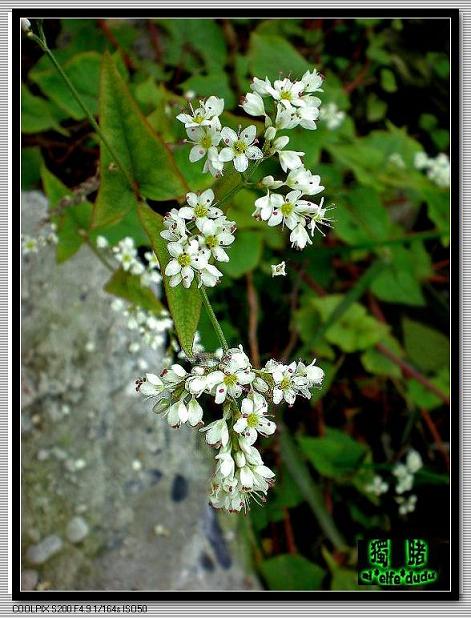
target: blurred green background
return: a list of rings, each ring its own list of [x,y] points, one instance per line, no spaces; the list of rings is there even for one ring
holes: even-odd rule
[[[266,504],[239,518],[249,560],[269,589],[356,589],[355,539],[414,533],[448,541],[449,340],[449,192],[446,179],[446,160],[440,168],[434,158],[449,148],[449,29],[447,20],[317,19],[284,20],[223,19],[219,20],[47,20],[44,27],[51,47],[89,108],[96,114],[102,53],[109,50],[148,121],[168,144],[190,187],[197,191],[213,185],[214,179],[189,162],[184,129],[175,118],[191,99],[214,94],[225,99],[224,125],[262,124],[244,116],[239,104],[253,77],[276,79],[282,74],[297,78],[315,66],[325,77],[322,107],[326,110],[315,131],[290,130],[290,147],[305,152],[305,166],[321,176],[327,206],[332,205],[333,227],[300,254],[290,249],[287,235],[250,217],[261,190],[242,190],[232,200],[228,214],[239,226],[221,284],[210,295],[229,342],[249,349],[252,360],[316,358],[326,372],[325,384],[310,401],[299,401],[279,419],[282,434],[264,442],[264,460],[277,470],[278,481]],[[22,189],[54,190],[51,173],[72,192],[80,187],[89,202],[77,207],[86,218],[97,187],[81,185],[96,174],[100,148],[92,127],[48,61],[31,41],[24,39],[22,50]],[[418,497],[416,511],[399,515],[391,470],[412,448],[420,453],[425,466],[416,474],[413,492]],[[134,216],[101,232],[114,240],[131,235],[144,252],[146,239]],[[65,231],[59,235],[58,259],[69,259],[81,246],[80,238]],[[218,343],[204,314],[199,329],[206,349],[215,349]],[[315,507],[320,501],[336,527],[333,536],[326,533]],[[379,497],[367,489],[378,473],[389,485],[389,491]],[[270,265],[286,260],[288,277],[272,279]],[[424,151],[430,157],[427,167],[418,169],[416,155]],[[163,214],[176,203],[153,202],[154,209]],[[269,163],[262,165],[257,179],[277,169]],[[222,193],[226,179],[215,188]]]

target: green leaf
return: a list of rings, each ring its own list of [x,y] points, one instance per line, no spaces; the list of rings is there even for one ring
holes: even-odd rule
[[[331,586],[331,590],[362,590],[373,589],[373,586],[358,585],[358,576],[357,571],[347,568],[338,565],[333,556],[329,553],[325,547],[322,547],[322,553],[332,575]]]
[[[363,461],[368,450],[366,446],[356,441],[348,435],[341,431],[331,428],[327,428],[325,436],[313,438],[306,436],[299,437],[298,441],[302,450],[308,459],[320,474],[329,478],[338,479],[342,480],[348,477],[352,477],[358,469]]]
[[[396,79],[394,73],[390,69],[382,68],[380,73],[381,87],[387,92],[391,93],[396,91],[397,89]]]
[[[75,87],[86,107],[94,116],[97,112],[97,103],[101,58],[100,54],[95,52],[85,52],[75,56],[64,64],[63,69]],[[76,120],[83,120],[86,115],[55,68],[51,67],[47,70],[33,73],[32,80],[41,88],[42,92],[69,116]]]
[[[429,410],[442,406],[444,402],[438,397],[419,382],[413,379],[407,381],[407,395],[417,407]],[[450,372],[448,367],[444,367],[429,381],[447,395],[449,394],[450,378]]]
[[[384,240],[388,237],[391,225],[388,214],[381,201],[378,192],[368,187],[355,187],[348,193],[344,202],[335,209],[335,234],[347,243],[352,245],[373,240]]]
[[[227,73],[221,71],[203,75],[193,75],[179,86],[185,91],[194,91],[197,96],[206,97],[213,95],[217,92],[217,96],[223,98],[225,103],[225,109],[232,109],[236,103],[236,99],[230,85]]]
[[[402,322],[405,349],[412,363],[419,369],[426,372],[433,372],[449,366],[449,338],[435,329],[421,323],[405,317]]]
[[[142,195],[153,200],[161,201],[174,199],[183,195],[187,189],[185,182],[177,168],[169,149],[153,131],[130,94],[123,79],[117,70],[110,55],[105,53],[102,67],[100,93],[100,127],[129,175],[133,179]],[[102,143],[100,163],[101,182],[94,213],[94,226],[119,221],[128,211],[136,206],[136,197],[127,179],[113,160],[107,148]]]
[[[445,247],[449,244],[450,229],[450,194],[448,190],[441,190],[436,187],[423,191],[423,196],[427,203],[427,214],[430,219],[443,234]]]
[[[262,234],[256,231],[241,231],[236,233],[236,239],[228,250],[229,258],[229,262],[217,264],[221,271],[231,277],[238,278],[245,274],[254,270],[259,263],[261,258],[263,245]]]
[[[425,301],[422,293],[420,280],[425,278],[431,273],[430,258],[423,248],[417,247],[409,249],[398,246],[388,248],[389,260],[383,271],[372,283],[370,289],[378,298],[384,301],[416,306],[422,306]]]
[[[295,78],[300,78],[308,70],[313,68],[296,50],[286,39],[276,35],[262,35],[252,32],[250,39],[250,43],[248,57],[251,74],[263,79],[267,76],[271,80],[279,78],[281,73],[290,74]]]
[[[42,155],[39,147],[21,148],[21,186],[22,190],[30,190],[38,186],[40,179],[40,169],[42,162]]]
[[[53,129],[67,136],[67,132],[62,128],[59,123],[64,117],[62,113],[52,104],[41,97],[33,95],[28,89],[26,85],[22,84],[21,89],[21,128],[22,132],[27,134],[36,133]]]
[[[143,228],[137,213],[137,209],[131,209],[118,223],[95,228],[89,232],[89,237],[95,243],[97,236],[104,236],[112,247],[125,237],[131,237],[137,247],[149,244],[149,240]]]
[[[131,274],[121,268],[114,272],[109,281],[105,284],[104,289],[107,292],[128,301],[133,304],[139,306],[144,309],[156,313],[160,313],[163,308],[162,304],[149,287],[142,286],[140,282],[140,276]]]
[[[271,558],[260,563],[259,568],[270,590],[315,590],[320,589],[323,580],[326,574],[325,570],[318,565],[297,554],[281,554],[281,555]]]
[[[364,350],[374,345],[383,338],[388,333],[389,329],[387,325],[381,323],[371,316],[368,313],[364,306],[354,301],[341,315],[325,332],[325,338],[329,342],[337,345],[346,352],[353,352],[359,350]],[[335,294],[319,298],[311,299],[311,303],[315,310],[319,312],[322,322],[326,322],[336,309],[345,297],[342,295]]]
[[[51,213],[51,219],[57,226],[57,230],[58,242],[56,248],[56,258],[57,262],[62,263],[74,255],[80,248],[84,241],[84,236],[79,232],[88,230],[92,212],[92,205],[88,202],[84,202],[64,208],[59,215],[54,215],[54,210],[57,206],[59,201],[66,196],[71,196],[72,192],[56,177],[43,165],[41,168],[41,177],[45,193],[49,201],[49,209]]]
[[[370,93],[367,99],[367,118],[369,122],[376,122],[382,119],[386,114],[388,106],[387,103],[380,99],[374,94]]]
[[[368,348],[361,356],[361,361],[365,369],[372,374],[396,378],[401,378],[402,372],[398,366],[374,348]],[[395,338],[390,335],[386,335],[382,340],[385,345],[392,351],[399,356],[404,355],[400,345]]]
[[[187,289],[180,285],[176,287],[170,287],[168,279],[165,273],[165,269],[171,257],[167,249],[167,242],[160,236],[160,232],[164,229],[162,216],[154,212],[147,205],[142,204],[138,205],[138,214],[160,264],[168,305],[175,327],[180,344],[187,356],[192,357],[192,347],[200,316],[201,308],[201,297],[196,285],[196,281]]]

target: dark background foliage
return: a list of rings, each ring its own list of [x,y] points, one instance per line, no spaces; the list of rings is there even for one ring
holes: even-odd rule
[[[174,117],[186,104],[185,93],[222,96],[226,102],[225,124],[247,124],[238,105],[253,76],[275,78],[281,73],[297,77],[314,66],[326,76],[322,104],[335,103],[346,116],[338,128],[331,130],[320,121],[318,131],[290,131],[291,146],[306,153],[306,166],[322,177],[327,205],[335,203],[333,229],[300,254],[291,250],[285,234],[255,222],[250,216],[260,189],[245,189],[232,199],[228,214],[238,222],[238,235],[220,285],[210,295],[230,344],[243,343],[255,364],[274,359],[316,358],[326,372],[325,385],[308,401],[299,401],[279,418],[281,436],[266,441],[264,459],[278,470],[278,481],[266,504],[240,519],[250,558],[268,588],[345,589],[356,588],[355,540],[379,535],[417,535],[447,543],[449,536],[449,452],[449,193],[414,167],[414,155],[423,150],[432,157],[449,148],[449,31],[447,20],[304,19],[284,20],[155,20],[81,20],[45,21],[48,42],[92,111],[96,114],[102,53],[108,49],[149,123],[171,147],[179,168],[193,191],[209,187],[214,179],[201,174],[199,164],[189,164],[184,131]],[[45,168],[62,182],[68,192],[83,193],[92,204],[100,148],[91,126],[39,49],[25,38],[22,50],[22,188],[42,188],[51,193]],[[391,469],[412,447],[420,452],[425,465],[415,478],[416,510],[407,516],[399,516]],[[147,241],[133,218],[100,231],[115,241],[125,235],[133,236],[143,251]],[[344,541],[336,543],[323,527],[315,508],[319,500]],[[69,258],[81,245],[61,228],[58,254]],[[389,491],[378,499],[364,488],[379,473],[390,483]],[[199,327],[205,347],[215,350],[217,341],[204,314]],[[270,264],[286,260],[288,277],[271,279]],[[156,211],[165,213],[175,202],[153,202]],[[260,177],[272,171],[269,165],[260,169]],[[221,193],[228,179],[215,186]]]

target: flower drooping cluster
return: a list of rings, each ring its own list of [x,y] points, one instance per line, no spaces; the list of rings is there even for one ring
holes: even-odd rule
[[[173,323],[167,311],[163,310],[158,314],[143,309],[135,305],[125,303],[122,299],[116,298],[111,304],[111,309],[116,312],[121,313],[127,320],[127,326],[129,330],[138,334],[143,344],[154,350],[161,348],[164,344],[166,340],[166,334],[173,328]],[[140,345],[139,341],[135,340],[130,344],[130,353],[137,353],[140,349]]]
[[[154,253],[148,250],[144,255],[147,263],[146,265],[139,259],[137,250],[133,238],[129,237],[125,237],[114,246],[110,247],[107,239],[103,236],[96,237],[96,244],[97,248],[110,254],[120,265],[123,270],[133,275],[139,276],[141,285],[145,287],[149,287],[153,284],[159,284],[162,280],[159,263]]]
[[[401,495],[412,490],[414,482],[414,475],[422,468],[423,464],[422,459],[419,453],[412,448],[407,454],[405,463],[397,463],[391,472],[396,479],[395,493],[396,492],[395,500],[399,506],[398,510],[400,515],[406,515],[414,511],[417,503],[417,497],[414,493],[405,496]],[[379,496],[388,491],[389,485],[380,475],[376,475],[371,483],[365,486],[366,491],[379,497]]]
[[[21,235],[21,240],[22,254],[27,255],[33,253],[38,253],[40,248],[50,245],[55,245],[58,243],[57,228],[56,224],[52,223],[51,222],[49,231],[37,236],[32,236],[24,234]]]
[[[430,180],[440,187],[445,188],[450,187],[450,163],[448,155],[444,153],[440,153],[434,158],[430,157],[429,158],[425,152],[419,152],[415,154],[414,165],[418,170],[426,170]]]
[[[214,200],[214,192],[209,189],[199,195],[194,193],[188,193],[186,197],[186,204],[179,209],[172,209],[164,218],[165,230],[161,231],[161,236],[168,241],[167,247],[171,257],[165,269],[165,273],[169,278],[170,286],[175,287],[181,283],[184,287],[189,288],[196,276],[198,286],[214,287],[223,275],[210,260],[218,262],[226,262],[230,260],[226,250],[235,240],[234,233],[237,227],[233,221],[229,221],[220,209],[212,205]]]
[[[270,418],[269,403],[277,404],[283,400],[292,406],[298,395],[310,399],[312,387],[321,385],[324,373],[314,362],[307,366],[301,362],[285,365],[271,359],[262,369],[254,369],[241,346],[213,355],[200,355],[193,363],[190,371],[186,371],[180,364],[174,364],[159,375],[148,374],[136,382],[138,391],[144,396],[155,400],[154,411],[165,416],[172,427],[179,427],[184,424],[201,427],[207,443],[217,450],[215,472],[211,482],[210,502],[214,507],[232,511],[248,510],[250,499],[263,502],[269,487],[273,484],[275,475],[263,462],[259,451],[255,445],[259,436],[267,437],[275,433],[276,425]],[[222,417],[204,426],[203,409],[198,400],[204,394],[214,399],[215,403],[222,406]]]
[[[245,95],[241,107],[249,116],[263,116],[265,120],[265,130],[262,144],[258,145],[256,125],[251,125],[237,131],[221,125],[220,116],[224,109],[224,100],[213,96],[204,101],[200,101],[200,108],[194,109],[190,106],[191,113],[180,113],[177,117],[184,124],[192,147],[189,157],[191,162],[206,158],[203,170],[215,176],[222,175],[226,164],[232,162],[237,172],[245,173],[251,160],[258,166],[263,160],[273,157],[277,158],[282,169],[287,175],[286,180],[275,180],[271,175],[262,179],[262,187],[268,191],[266,195],[255,202],[254,217],[267,222],[269,226],[284,225],[291,231],[290,240],[294,248],[302,249],[308,244],[312,244],[308,231],[311,235],[323,225],[329,226],[329,220],[326,216],[327,209],[323,207],[323,197],[318,204],[301,198],[319,194],[325,188],[319,183],[321,177],[304,168],[303,160],[304,152],[286,149],[291,138],[279,132],[299,127],[309,130],[316,130],[322,101],[314,94],[322,91],[323,77],[315,69],[305,73],[299,81],[292,81],[288,78],[272,81],[254,78],[251,87],[252,91]],[[197,248],[195,244],[190,257],[181,259],[189,262],[189,269],[198,269],[199,262],[192,263]],[[270,192],[284,186],[290,191],[285,195]],[[190,284],[193,277],[188,269],[186,284]],[[344,112],[335,112],[337,116],[343,119]]]

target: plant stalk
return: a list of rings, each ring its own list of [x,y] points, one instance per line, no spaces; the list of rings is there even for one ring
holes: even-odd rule
[[[221,327],[218,321],[203,285],[199,289],[207,312],[212,324],[215,331],[218,337],[224,352],[228,351],[228,345]]]

